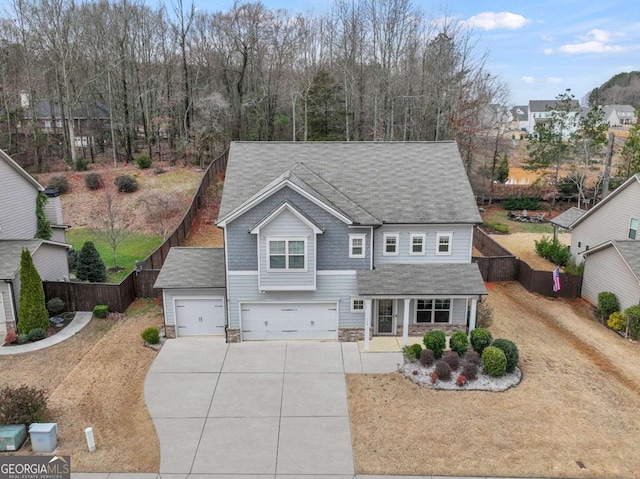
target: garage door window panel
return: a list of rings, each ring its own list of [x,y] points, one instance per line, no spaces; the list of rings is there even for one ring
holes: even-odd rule
[[[268,244],[269,259],[268,266],[268,271],[285,271],[289,270],[302,271],[306,270],[306,240],[297,239],[275,240],[269,239]]]

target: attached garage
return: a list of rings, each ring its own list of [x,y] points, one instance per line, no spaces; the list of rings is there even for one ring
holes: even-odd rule
[[[242,340],[274,340],[315,339],[338,340],[338,302],[247,302],[240,304],[240,317]]]
[[[177,327],[176,336],[211,335],[224,336],[225,330],[224,298],[174,298],[175,306],[176,323]]]

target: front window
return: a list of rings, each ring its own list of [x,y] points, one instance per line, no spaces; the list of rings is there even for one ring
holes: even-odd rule
[[[451,251],[452,233],[437,233],[436,248],[436,254],[441,255],[450,255]]]
[[[305,269],[305,240],[269,240],[268,244],[269,254],[269,270],[301,270]]]
[[[359,298],[353,298],[351,302],[351,311],[354,312],[360,312],[364,311],[364,300]]]
[[[450,314],[451,308],[450,299],[418,299],[416,302],[416,323],[450,323]]]
[[[392,234],[384,234],[384,255],[398,255],[399,234],[394,233]]]
[[[629,231],[629,236],[628,234],[629,239],[633,239],[635,240],[637,236],[638,224],[638,219],[634,218],[631,218],[630,222]]]
[[[410,234],[410,255],[424,255],[425,234]]]
[[[366,235],[349,235],[349,239],[350,243],[349,248],[349,258],[365,258],[365,241]]]

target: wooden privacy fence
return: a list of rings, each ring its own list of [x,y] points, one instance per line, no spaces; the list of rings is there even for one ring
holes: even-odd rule
[[[124,312],[136,298],[147,297],[159,297],[161,292],[152,288],[171,246],[181,246],[190,231],[198,209],[204,204],[203,199],[208,188],[216,177],[225,173],[228,157],[228,150],[209,165],[202,178],[198,189],[193,197],[189,208],[183,217],[180,223],[169,237],[142,262],[142,270],[131,272],[118,284],[66,282],[55,282],[45,281],[43,284],[46,300],[57,297],[63,300],[69,310],[84,311],[92,310],[96,304],[103,304],[108,305],[110,311]]]
[[[560,281],[561,287],[559,292],[553,292],[553,273],[549,271],[540,271],[534,270],[524,261],[518,260],[519,264],[519,275],[518,280],[522,286],[529,291],[541,294],[547,296],[569,299],[579,298],[581,294],[582,276],[578,276],[564,273],[560,273]]]

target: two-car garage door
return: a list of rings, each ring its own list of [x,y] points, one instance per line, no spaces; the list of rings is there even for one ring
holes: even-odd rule
[[[217,335],[224,336],[225,332],[225,324],[224,303],[223,298],[192,298],[188,299],[175,299],[175,308],[177,328],[177,336],[210,335]]]
[[[303,339],[337,339],[337,302],[316,302],[312,303],[241,303],[241,318],[242,340],[280,340]]]

